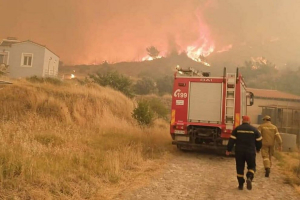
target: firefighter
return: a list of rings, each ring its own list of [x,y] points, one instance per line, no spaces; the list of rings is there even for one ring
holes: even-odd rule
[[[246,180],[248,190],[252,190],[252,179],[253,181],[256,165],[256,153],[259,153],[262,145],[262,139],[261,135],[258,130],[254,127],[250,125],[250,118],[247,116],[242,116],[242,124],[238,126],[233,130],[228,143],[227,148],[226,155],[229,156],[235,144],[235,157],[236,163],[237,179],[239,184],[238,189],[243,191],[243,186],[245,182],[244,175],[245,161],[247,164],[248,170],[246,174],[247,182]]]
[[[261,124],[258,128],[263,138],[262,142],[262,146],[261,153],[265,170],[265,177],[269,177],[271,165],[272,165],[271,159],[274,153],[275,145],[275,140],[278,144],[278,150],[281,151],[282,149],[282,140],[280,135],[276,126],[271,123],[271,117],[267,115],[263,117],[263,124]]]

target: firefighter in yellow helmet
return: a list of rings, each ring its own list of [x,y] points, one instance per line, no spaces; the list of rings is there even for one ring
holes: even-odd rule
[[[280,135],[276,126],[271,123],[271,117],[267,115],[263,117],[263,124],[261,124],[258,128],[262,136],[262,145],[261,152],[265,169],[265,177],[269,177],[271,165],[272,165],[271,159],[274,153],[275,145],[275,141],[278,143],[279,147],[279,151],[281,151],[282,147],[282,140]]]

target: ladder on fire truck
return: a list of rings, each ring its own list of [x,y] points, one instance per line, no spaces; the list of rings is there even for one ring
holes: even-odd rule
[[[225,120],[226,128],[229,129],[233,129],[234,122],[235,106],[235,99],[236,93],[235,95],[236,83],[236,78],[237,74],[235,73],[227,73],[226,76],[226,92],[225,111]]]

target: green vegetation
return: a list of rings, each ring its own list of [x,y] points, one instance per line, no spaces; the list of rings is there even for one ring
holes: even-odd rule
[[[169,94],[171,94],[172,93],[174,77],[169,75],[168,75],[166,76],[165,76],[156,80],[157,82],[157,88],[160,95]]]
[[[159,56],[159,52],[160,53],[156,47],[152,46],[151,46],[147,48],[146,47],[146,51],[147,51],[149,56],[154,59],[155,59]]]
[[[246,82],[248,87],[277,90],[298,95],[300,95],[300,91],[298,86],[300,85],[300,67],[296,70],[292,70],[288,68],[280,70],[276,68],[276,65],[266,60],[261,61],[256,61],[258,62],[250,61],[246,61],[244,65],[240,69],[241,72]]]
[[[132,88],[132,81],[127,77],[123,75],[116,71],[108,71],[110,72],[103,73],[103,74],[98,72],[98,73],[90,75],[90,77],[93,81],[94,82],[102,86],[109,86],[116,90],[120,91],[128,97],[132,98],[134,96]]]
[[[134,90],[136,94],[143,95],[154,93],[156,93],[156,89],[157,90],[155,85],[155,81],[151,78],[147,77],[142,77],[142,79],[138,80],[134,86]]]
[[[148,125],[148,126],[153,124],[154,118],[154,113],[152,109],[150,107],[149,102],[144,100],[140,100],[138,103],[138,105],[133,111],[132,115],[134,119],[136,119],[140,126],[141,125]]]

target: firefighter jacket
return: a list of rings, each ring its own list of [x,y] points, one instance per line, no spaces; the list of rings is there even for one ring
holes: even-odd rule
[[[263,146],[274,146],[276,140],[279,145],[283,144],[282,143],[282,140],[280,135],[276,126],[274,125],[269,121],[267,121],[258,127],[258,129],[260,132],[263,138],[262,142]]]
[[[260,151],[260,150],[262,146],[262,137],[259,131],[254,127],[247,123],[244,123],[237,127],[233,130],[228,143],[227,147],[227,151],[231,152],[234,145],[235,143],[235,150],[241,152],[252,152],[254,153]]]

